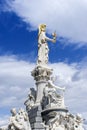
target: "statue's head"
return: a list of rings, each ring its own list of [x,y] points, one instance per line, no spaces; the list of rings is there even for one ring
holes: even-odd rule
[[[12,115],[16,115],[16,108],[12,108],[11,111]]]
[[[24,109],[20,108],[18,113],[20,114],[20,115],[24,113]]]
[[[78,113],[77,112],[76,118],[80,120],[82,119],[82,115]]]
[[[46,30],[46,24],[40,24],[39,27],[39,35],[42,31],[45,32]]]

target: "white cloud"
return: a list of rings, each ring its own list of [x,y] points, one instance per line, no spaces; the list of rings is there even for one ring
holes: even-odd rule
[[[6,116],[0,117],[0,127],[5,128],[7,128],[7,125],[9,121],[9,115],[4,115]]]
[[[31,87],[35,87],[35,82],[32,77],[31,74],[32,69],[35,67],[35,64],[28,62],[29,61],[18,60],[18,58],[13,56],[0,56],[0,108],[3,114],[3,108],[8,108],[15,107],[19,108],[20,107],[24,107],[23,104],[28,94],[30,86]],[[60,63],[50,64],[50,67],[54,69],[54,74],[52,74],[57,76],[57,80],[55,83],[60,86],[66,86],[65,99],[66,106],[68,106],[70,111],[71,111],[74,113],[78,113],[78,112],[84,115],[84,118],[87,118],[85,113],[87,113],[87,109],[86,111],[87,105],[87,79],[87,62],[85,62],[69,64],[62,62],[58,62]],[[0,121],[0,125],[4,123]]]
[[[0,57],[0,98],[1,100],[0,107],[5,106],[11,106],[9,107],[16,105],[14,106],[18,106],[18,104],[22,104],[21,105],[24,103],[22,102],[26,97],[23,96],[28,92],[30,87],[33,87],[34,84],[32,84],[33,80],[33,79],[30,75],[31,71],[33,68],[33,64],[31,64],[31,63],[19,60],[11,56],[4,56]]]
[[[32,0],[15,0],[11,2],[10,0],[5,0],[8,1],[8,5],[9,5],[8,9],[9,11],[13,11],[19,16],[26,22],[32,26],[32,29],[36,29],[40,23],[46,23],[48,28],[48,31],[52,32],[56,30],[58,35],[63,37],[68,38],[72,41],[73,45],[75,43],[82,42],[78,44],[80,45],[78,46],[87,45],[87,31],[86,27],[87,23],[87,1],[85,0],[36,0],[38,1]],[[6,9],[7,11],[7,7],[5,7]]]

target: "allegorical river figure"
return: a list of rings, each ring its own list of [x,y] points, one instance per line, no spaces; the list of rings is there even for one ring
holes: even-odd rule
[[[39,28],[38,39],[38,58],[37,65],[41,65],[45,66],[48,62],[48,56],[49,50],[48,46],[47,41],[50,41],[54,43],[56,42],[56,33],[54,33],[52,34],[53,38],[53,39],[47,37],[46,34],[46,25],[45,24],[41,24],[40,26],[39,24]]]
[[[8,126],[8,130],[31,130],[29,119],[27,113],[22,109],[20,109],[18,113],[17,113],[15,108],[14,107],[11,111],[12,115],[10,118],[10,121]]]

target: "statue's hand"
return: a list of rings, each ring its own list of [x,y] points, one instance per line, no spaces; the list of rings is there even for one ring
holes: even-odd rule
[[[56,41],[56,37],[57,37],[55,32],[52,34],[53,38],[53,43],[57,42]]]
[[[56,39],[53,39],[52,42],[55,43],[56,43]]]
[[[52,35],[55,39],[57,37],[56,33],[54,33],[56,32],[52,33]]]

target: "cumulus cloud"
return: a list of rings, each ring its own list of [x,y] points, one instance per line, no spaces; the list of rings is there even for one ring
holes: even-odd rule
[[[19,58],[12,56],[0,56],[0,109],[11,107],[18,107],[16,108],[24,107],[23,104],[28,94],[30,86],[31,87],[35,87],[35,82],[32,76],[31,77],[31,72],[35,65],[34,63],[30,63],[29,61],[19,60]],[[50,67],[54,69],[54,71],[53,75],[57,77],[56,80],[55,84],[62,87],[66,86],[65,97],[65,103],[67,107],[68,105],[68,109],[74,113],[79,113],[83,114],[84,118],[86,118],[87,112],[86,107],[87,109],[87,79],[87,62],[85,61],[84,61],[80,63],[74,63],[70,64],[62,62],[60,62],[52,64],[50,62]],[[0,120],[0,124],[3,124],[2,120],[1,122]]]
[[[0,107],[5,106],[14,106],[14,103],[16,107],[19,104],[23,105],[21,104],[23,104],[22,100],[23,101],[25,97],[23,96],[28,92],[30,87],[33,87],[34,84],[32,84],[33,80],[33,79],[30,75],[31,71],[33,68],[33,64],[29,63],[24,61],[18,60],[12,56],[4,56],[0,57],[0,96],[1,102]]]
[[[87,1],[85,0],[49,0],[36,0],[38,1],[32,0],[13,0],[15,1],[6,0],[8,4],[8,10],[11,11],[15,12],[18,16],[22,18],[22,20],[31,25],[31,29],[36,29],[40,23],[46,23],[48,28],[48,32],[52,32],[56,30],[58,36],[61,36],[65,38],[70,39],[69,43],[69,45],[71,40],[72,42],[70,43],[78,43],[79,41],[79,46],[86,45],[87,45],[87,31],[86,27],[87,23]],[[5,6],[6,10],[5,11],[7,10],[7,6]]]
[[[9,115],[4,115],[6,116],[0,117],[0,126],[2,126],[2,128],[6,128],[9,121]]]

